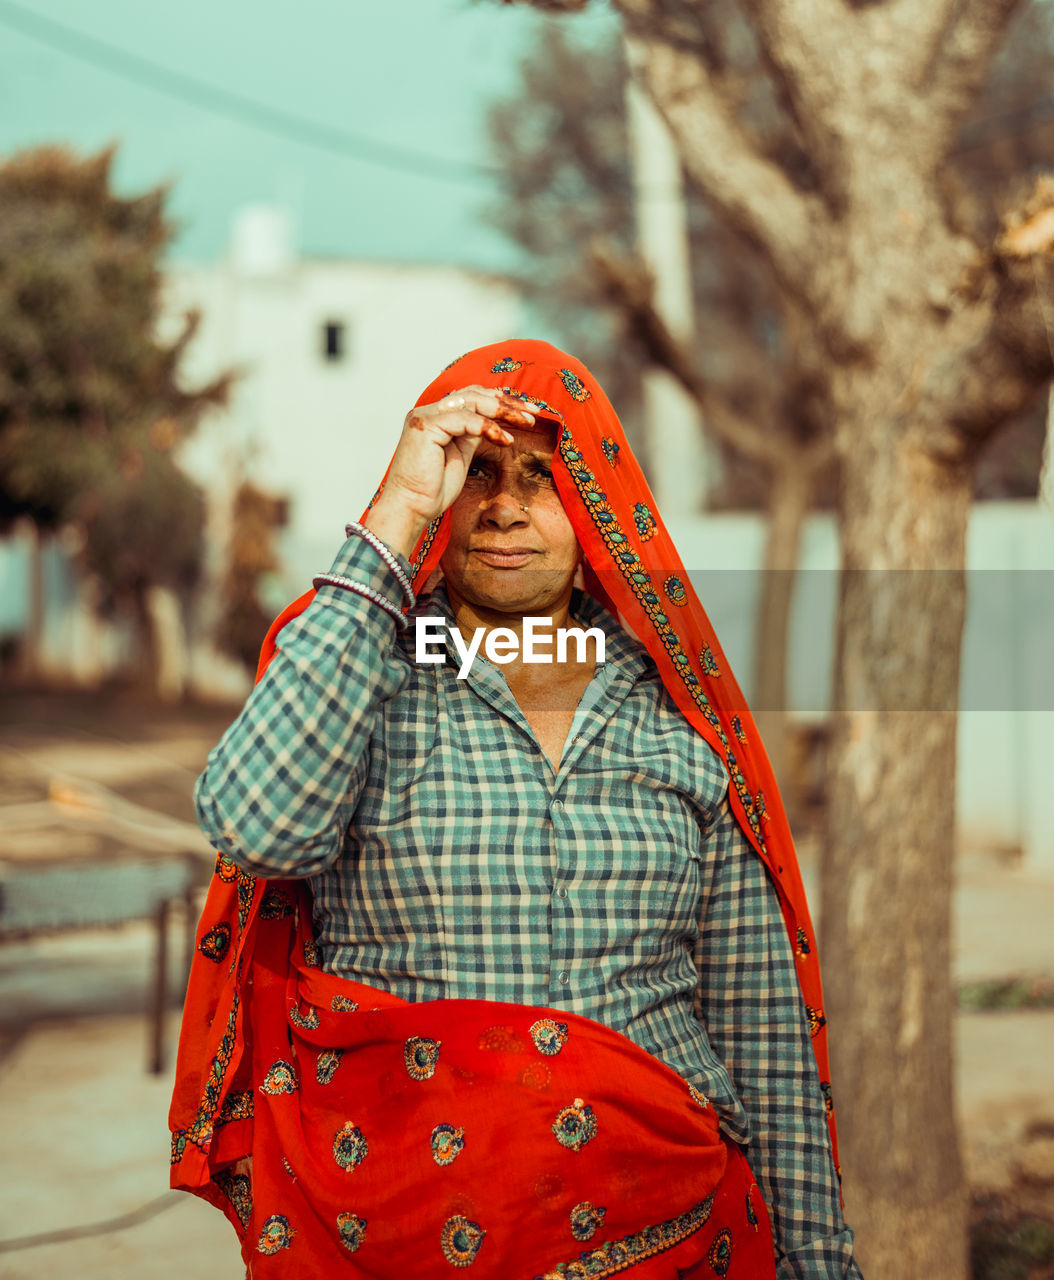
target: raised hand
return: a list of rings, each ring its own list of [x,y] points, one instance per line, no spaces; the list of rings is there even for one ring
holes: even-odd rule
[[[408,557],[425,527],[454,502],[464,485],[472,457],[483,438],[500,445],[512,444],[514,438],[501,423],[520,428],[533,426],[536,418],[524,402],[499,389],[472,385],[452,393],[437,403],[416,407],[407,415],[384,489],[364,523],[396,551]]]

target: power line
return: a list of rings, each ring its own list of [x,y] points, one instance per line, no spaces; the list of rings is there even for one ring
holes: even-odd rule
[[[500,170],[483,164],[444,159],[430,153],[381,142],[367,136],[322,123],[255,100],[165,66],[30,11],[8,0],[0,0],[0,22],[51,48],[146,87],[270,133],[334,153],[399,172],[432,179],[477,182],[502,178]]]
[[[394,171],[435,180],[480,182],[505,180],[508,176],[495,166],[440,158],[434,154],[383,142],[355,132],[325,124],[258,101],[165,66],[30,11],[10,0],[0,0],[0,22],[55,50],[196,107],[209,110],[271,134]],[[1048,96],[1022,107],[966,124],[951,156],[979,149],[999,137],[1020,135],[1054,118],[1054,96]]]

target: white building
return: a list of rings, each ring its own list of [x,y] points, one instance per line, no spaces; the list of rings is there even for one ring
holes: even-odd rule
[[[303,590],[312,574],[326,567],[343,539],[344,522],[361,514],[391,458],[405,415],[425,386],[451,361],[473,347],[519,335],[524,319],[519,295],[506,280],[454,266],[297,258],[288,221],[282,210],[262,206],[245,209],[238,219],[228,260],[215,265],[176,264],[167,275],[164,305],[173,331],[189,309],[199,311],[203,320],[183,363],[188,382],[199,383],[229,369],[239,373],[228,409],[209,415],[180,458],[220,508],[242,478],[290,501],[290,524],[283,538],[283,594]]]

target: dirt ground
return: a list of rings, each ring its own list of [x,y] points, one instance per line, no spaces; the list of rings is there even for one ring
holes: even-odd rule
[[[76,1274],[84,1280],[147,1276],[226,1280],[243,1274],[233,1231],[212,1207],[167,1189],[167,1109],[171,1078],[146,1073],[149,1023],[144,1015],[155,939],[149,921],[0,940],[0,1130],[9,1136],[0,1189],[0,1280]],[[965,1158],[974,1198],[975,1280],[1050,1280],[1054,1268],[1054,1007],[1043,1007],[1054,980],[1054,880],[991,858],[974,857],[960,865],[956,896],[956,976],[973,991],[1002,979],[1019,979],[1011,1007],[960,1011],[957,1020],[957,1098]],[[207,753],[233,714],[232,708],[146,706],[130,697],[0,695],[0,867],[43,859],[119,856],[150,813],[178,834],[193,829],[190,789]],[[169,956],[172,989],[179,990],[184,956],[177,945]],[[169,1015],[168,1071],[179,1013],[174,1003]],[[183,936],[178,918],[171,937]]]

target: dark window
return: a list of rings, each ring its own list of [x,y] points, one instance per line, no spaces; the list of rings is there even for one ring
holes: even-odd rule
[[[323,327],[323,356],[328,361],[340,361],[346,356],[346,325],[341,321],[326,321]]]

